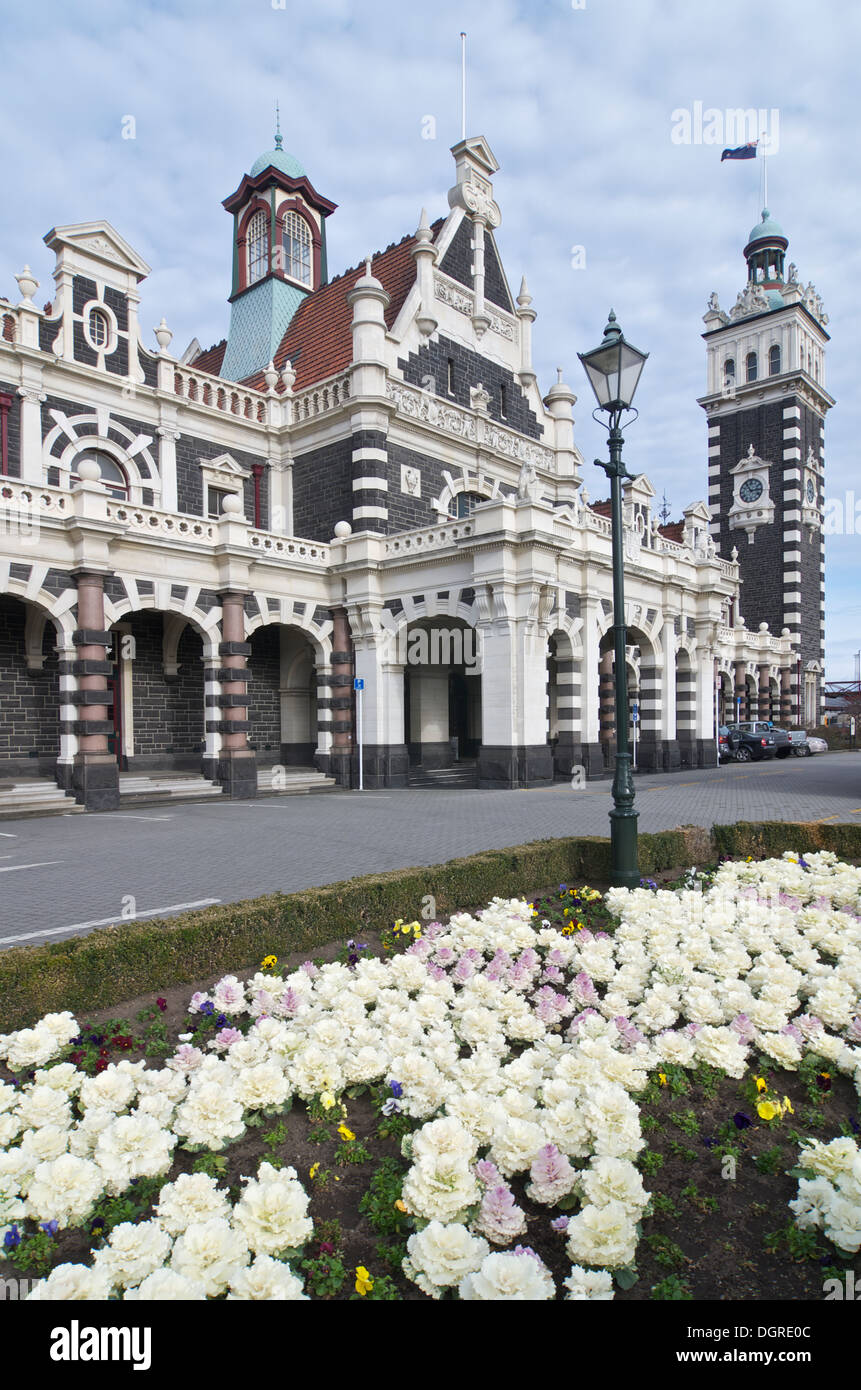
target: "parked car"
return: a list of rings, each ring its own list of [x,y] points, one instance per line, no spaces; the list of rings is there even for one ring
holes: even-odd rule
[[[774,731],[765,722],[756,721],[747,723],[726,726],[730,736],[729,743],[734,759],[738,761],[758,761],[773,757],[777,752],[777,740]],[[785,734],[787,753],[789,750],[788,738]]]
[[[808,736],[804,746],[804,755],[808,756],[829,751],[827,742],[823,739],[817,736]]]
[[[752,735],[773,735],[775,755],[779,758],[785,758],[791,755],[792,749],[790,735],[785,731],[776,727],[769,721],[744,721],[732,726]]]
[[[789,737],[793,754],[796,756],[809,756],[808,741],[808,736],[805,730],[794,730],[789,732]]]

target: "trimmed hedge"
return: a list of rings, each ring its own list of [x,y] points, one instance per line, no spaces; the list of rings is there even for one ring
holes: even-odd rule
[[[281,955],[343,939],[364,929],[377,930],[397,918],[419,918],[424,898],[433,895],[437,915],[482,906],[495,896],[514,897],[563,881],[609,882],[611,846],[606,838],[586,837],[538,841],[507,849],[484,852],[435,866],[407,868],[289,894],[276,894],[188,913],[174,918],[122,923],[62,942],[0,951],[0,1032],[31,1025],[46,1013],[68,1009],[76,1013],[109,1007],[161,989],[255,966],[266,953]],[[693,826],[639,837],[639,866],[643,875],[714,861],[719,857],[772,856],[791,850],[832,849],[846,860],[861,857],[861,825],[739,824],[706,830]]]

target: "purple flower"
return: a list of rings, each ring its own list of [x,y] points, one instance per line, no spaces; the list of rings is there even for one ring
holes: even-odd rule
[[[569,986],[569,992],[577,1004],[581,1006],[593,1006],[599,1002],[599,997],[590,976],[585,972],[581,971],[574,979]]]
[[[401,1098],[403,1094],[403,1089],[401,1084],[396,1080],[390,1079],[387,1084],[392,1092],[393,1097],[397,1099]]]
[[[554,1231],[562,1233],[567,1231],[570,1220],[570,1218],[566,1216],[560,1216],[550,1222],[551,1227]]]
[[[319,973],[318,968],[309,959],[308,961],[303,962],[300,968],[311,979],[315,978]]]
[[[208,1017],[214,1015],[215,1011],[215,1007],[212,1001],[208,1001],[200,1006],[199,1012],[203,1015]]]
[[[17,1247],[21,1242],[21,1236],[17,1224],[13,1223],[7,1231],[4,1238],[4,1248],[11,1250]]]
[[[741,1012],[730,1024],[730,1028],[738,1034],[741,1041],[749,1044],[754,1040],[755,1034],[755,1029],[748,1016]]]
[[[477,1161],[474,1168],[476,1175],[481,1183],[488,1187],[496,1186],[502,1184],[502,1178],[496,1166],[489,1160],[486,1159]]]
[[[736,1126],[739,1130],[747,1128],[751,1126],[752,1122],[749,1116],[743,1112],[736,1112],[733,1117],[733,1120]]]
[[[56,1237],[59,1229],[59,1223],[55,1218],[45,1223],[40,1223],[40,1228],[52,1237]]]

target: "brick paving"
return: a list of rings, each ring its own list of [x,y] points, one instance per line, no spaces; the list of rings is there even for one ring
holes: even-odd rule
[[[0,944],[25,944],[77,934],[124,913],[151,914],[205,900],[235,901],[278,890],[291,891],[381,870],[435,863],[486,848],[500,848],[535,839],[576,834],[609,834],[610,783],[603,780],[576,791],[562,784],[546,790],[503,791],[410,789],[267,798],[251,802],[214,801],[196,805],[139,807],[114,814],[44,818],[0,822]],[[861,819],[861,751],[763,765],[735,765],[668,776],[642,775],[636,782],[641,831],[748,820],[814,820],[853,821]]]

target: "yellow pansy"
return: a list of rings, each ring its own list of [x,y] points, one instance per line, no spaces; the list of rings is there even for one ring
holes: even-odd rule
[[[776,1102],[766,1100],[758,1103],[757,1107],[757,1111],[761,1118],[767,1120],[771,1120],[780,1115],[782,1111],[780,1104]]]
[[[277,957],[271,954],[266,956],[261,963],[261,969],[266,970],[272,970],[277,964]]]
[[[399,1211],[403,1213],[407,1213],[408,1209],[406,1205],[402,1199],[397,1199],[394,1204],[394,1207]]]
[[[663,1072],[659,1072],[658,1075],[659,1084],[664,1087],[668,1085],[668,1081],[667,1076]]]
[[[338,1127],[338,1133],[342,1138],[345,1141],[349,1142],[355,1140],[356,1137],[354,1132],[353,1132],[342,1122]]]
[[[767,1084],[762,1077],[754,1077],[758,1094],[760,1092],[767,1091]]]
[[[329,1110],[334,1106],[336,1102],[334,1094],[330,1091],[324,1091],[320,1097],[320,1102],[324,1109]]]
[[[372,1290],[374,1282],[370,1276],[368,1271],[363,1265],[356,1267],[356,1278],[355,1285],[356,1291],[363,1297]]]
[[[784,1095],[783,1102],[783,1111],[790,1114],[794,1114],[794,1110],[790,1101],[788,1097]]]
[[[320,1166],[320,1162],[315,1162],[309,1170],[309,1178],[313,1180],[319,1170]]]

